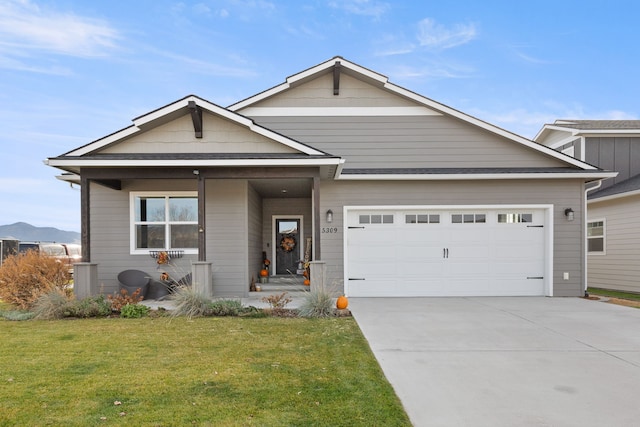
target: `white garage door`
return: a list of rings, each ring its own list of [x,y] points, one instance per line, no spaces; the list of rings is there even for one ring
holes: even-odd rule
[[[506,296],[545,295],[545,209],[433,209],[410,209],[394,210],[385,208],[365,210],[347,209],[346,293],[350,296]]]

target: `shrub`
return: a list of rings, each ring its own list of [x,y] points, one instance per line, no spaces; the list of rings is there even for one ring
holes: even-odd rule
[[[40,295],[33,305],[34,318],[40,320],[45,320],[60,319],[69,316],[69,308],[72,306],[72,302],[67,295],[57,290],[53,290],[44,294]]]
[[[172,316],[186,316],[189,318],[204,316],[211,313],[211,301],[204,295],[196,291],[192,287],[180,286],[173,294],[171,298],[175,304],[175,308],[172,312]]]
[[[241,302],[237,300],[218,300],[211,303],[209,309],[211,315],[216,316],[237,316],[244,311],[244,309]]]
[[[334,305],[333,299],[330,293],[323,289],[318,289],[306,294],[303,302],[299,308],[299,315],[305,317],[328,317],[333,315],[334,311],[333,309]]]
[[[120,313],[120,317],[127,318],[139,318],[144,317],[148,315],[150,310],[147,306],[140,304],[126,304],[121,308]]]
[[[108,294],[107,299],[111,306],[112,311],[116,312],[120,312],[123,307],[128,304],[134,305],[143,300],[143,296],[140,296],[141,288],[139,288],[130,295],[128,295],[128,291],[125,289],[121,289],[119,294],[109,295]]]
[[[29,251],[25,253],[16,255],[7,258],[0,268],[0,299],[21,309],[30,309],[38,298],[42,295],[55,290],[62,292],[69,292],[68,286],[70,282],[71,276],[67,266],[53,258],[35,251]]]
[[[111,303],[106,299],[104,295],[97,295],[99,296],[89,297],[76,301],[72,301],[68,309],[68,315],[72,317],[85,318],[109,316],[112,312]]]
[[[34,317],[34,313],[26,310],[8,310],[4,311],[0,311],[0,316],[8,320],[13,321],[20,321],[29,320]]]

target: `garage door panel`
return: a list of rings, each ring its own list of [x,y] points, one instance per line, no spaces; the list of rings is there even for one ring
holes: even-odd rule
[[[419,223],[415,220],[410,223],[409,218],[425,218],[425,211],[413,212],[388,210],[393,213],[395,223],[379,224],[367,224],[365,228],[349,229],[347,237],[348,275],[352,278],[361,278],[366,280],[348,282],[348,294],[355,296],[478,296],[501,295],[545,295],[545,279],[526,279],[543,277],[545,269],[545,234],[543,210],[522,209],[527,215],[521,215],[517,209],[509,211],[472,209],[473,215],[463,214],[466,223],[452,222],[454,214],[459,216],[462,210],[428,212],[439,219],[434,223]],[[357,226],[357,219],[360,214],[373,215],[371,211],[348,211],[349,226]],[[467,218],[482,218],[477,222],[467,221]],[[502,221],[498,220],[499,214],[503,212]]]

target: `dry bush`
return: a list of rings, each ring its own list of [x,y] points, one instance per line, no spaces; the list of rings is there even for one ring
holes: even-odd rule
[[[54,291],[69,292],[68,288],[71,278],[68,266],[51,257],[41,254],[36,251],[29,251],[25,253],[9,257],[5,260],[0,268],[0,299],[21,309],[30,309],[41,295]]]
[[[109,295],[107,297],[107,301],[111,304],[111,309],[116,312],[120,312],[123,307],[127,305],[134,305],[138,303],[143,300],[143,296],[140,296],[141,288],[137,288],[130,296],[125,288],[121,289],[119,294]]]

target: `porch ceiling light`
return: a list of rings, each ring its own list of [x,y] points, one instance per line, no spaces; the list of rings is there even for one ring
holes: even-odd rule
[[[565,209],[564,213],[567,220],[568,221],[573,221],[574,219],[574,212],[572,208],[568,208],[566,209]]]
[[[328,223],[332,223],[333,219],[333,213],[331,209],[328,209],[326,213],[326,222]]]

